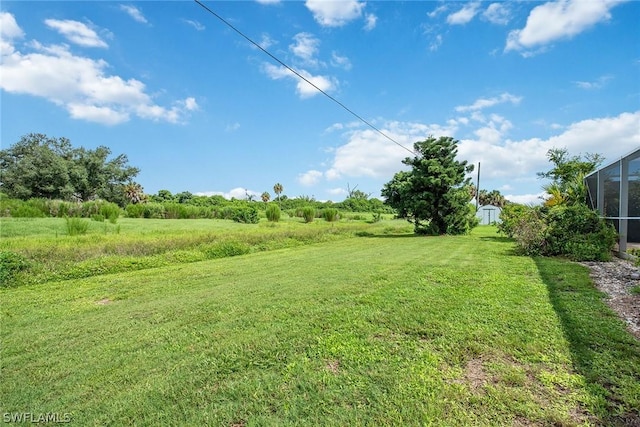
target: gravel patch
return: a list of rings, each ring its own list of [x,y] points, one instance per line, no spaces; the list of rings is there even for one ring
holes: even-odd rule
[[[590,269],[590,275],[598,290],[599,290],[607,295],[606,303],[626,322],[629,330],[636,338],[640,339],[640,295],[631,293],[632,288],[640,285],[640,269],[630,261],[618,258],[614,258],[611,262],[585,262],[581,263]]]

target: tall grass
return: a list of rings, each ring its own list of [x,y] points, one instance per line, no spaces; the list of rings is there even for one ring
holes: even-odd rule
[[[338,224],[334,227],[327,227],[320,222],[309,228],[295,221],[286,221],[267,227],[265,223],[259,225],[241,224],[218,220],[180,220],[122,219],[117,226],[69,217],[70,221],[80,221],[80,225],[88,227],[83,234],[68,234],[55,218],[40,219],[4,219],[3,233],[6,238],[0,239],[0,249],[19,254],[29,263],[28,269],[21,270],[4,283],[5,286],[15,286],[84,277],[101,274],[160,267],[227,256],[301,246],[307,244],[353,237],[356,232],[369,229],[367,224],[350,223]],[[386,233],[403,233],[412,232],[403,221],[386,223]],[[34,232],[39,233],[31,236],[25,234]]]
[[[67,217],[65,218],[67,234],[70,236],[74,236],[86,234],[90,223],[86,220],[76,217]]]
[[[305,222],[308,223],[312,222],[315,219],[316,215],[316,210],[315,208],[311,206],[307,206],[302,209],[302,216]]]
[[[277,204],[273,203],[271,203],[266,207],[265,211],[266,217],[269,221],[273,222],[277,222],[280,220],[281,216],[281,212],[280,208]]]

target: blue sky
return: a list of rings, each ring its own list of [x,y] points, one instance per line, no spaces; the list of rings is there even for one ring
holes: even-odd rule
[[[273,60],[194,1],[157,2],[78,1],[62,2],[3,1],[0,6],[1,61],[1,148],[6,148],[31,132],[69,138],[74,146],[108,146],[114,155],[126,153],[130,164],[142,170],[136,179],[150,195],[162,189],[242,198],[247,193],[273,192],[275,182],[283,183],[285,195],[340,201],[350,186],[379,197],[381,187],[398,171],[409,152],[384,137]],[[203,1],[204,4],[254,41],[404,147],[430,136],[451,136],[460,141],[458,158],[481,166],[481,188],[498,190],[516,202],[536,202],[544,183],[535,174],[550,168],[545,153],[552,147],[567,148],[571,154],[602,153],[610,162],[640,146],[640,1],[566,0],[543,2],[305,1]]]

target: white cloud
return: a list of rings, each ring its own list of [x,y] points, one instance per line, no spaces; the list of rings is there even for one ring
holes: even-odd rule
[[[0,87],[7,92],[30,95],[46,99],[66,109],[72,118],[113,125],[127,121],[132,114],[142,118],[179,123],[188,111],[195,111],[198,107],[194,98],[177,101],[171,108],[156,105],[141,81],[134,79],[124,79],[120,76],[105,74],[110,65],[104,60],[73,55],[68,46],[53,45],[45,46],[36,41],[29,42],[30,52],[19,52],[10,41],[3,41]],[[2,21],[11,22],[5,15]],[[13,34],[20,34],[13,28]]]
[[[327,190],[327,193],[338,196],[348,194],[348,192],[346,189],[342,188],[335,188]]]
[[[348,142],[336,149],[330,167],[325,173],[325,177],[330,180],[334,180],[344,177],[364,177],[381,178],[390,177],[402,167],[401,161],[406,157],[411,155],[410,151],[404,149],[370,128],[354,130],[347,132]],[[384,133],[403,146],[412,151],[413,142],[426,139],[430,135],[438,136],[453,135],[457,129],[452,122],[445,127],[437,125],[427,125],[409,122],[388,122],[381,129]]]
[[[315,170],[310,170],[306,172],[298,175],[297,180],[299,183],[305,186],[311,186],[316,184],[323,178],[323,173],[319,171]]]
[[[318,47],[321,41],[309,33],[303,32],[297,34],[293,37],[294,43],[289,46],[290,51],[297,57],[303,60],[305,64],[316,66],[318,61],[315,58],[318,52]]]
[[[366,21],[364,28],[366,31],[370,31],[374,29],[376,27],[377,21],[377,16],[373,14],[366,14],[365,19],[365,23]]]
[[[311,11],[316,21],[322,26],[335,27],[340,27],[353,20],[361,17],[363,8],[365,7],[365,4],[354,0],[332,1],[320,0],[307,0],[305,3],[306,7]]]
[[[495,178],[506,178],[513,179],[525,177],[548,169],[547,150],[554,148],[566,148],[571,154],[598,153],[609,159],[613,159],[640,146],[640,111],[633,113],[623,113],[617,116],[583,120],[570,125],[561,133],[545,139],[534,138],[516,141],[501,138],[497,141],[490,132],[476,133],[477,139],[461,140],[459,147],[459,157],[474,163],[481,162],[483,175]]]
[[[71,118],[95,122],[108,125],[115,125],[126,121],[129,119],[129,115],[124,112],[117,111],[109,107],[101,107],[94,105],[70,103],[66,106]]]
[[[432,11],[427,13],[427,16],[430,18],[434,18],[436,17],[447,10],[447,6],[445,5],[441,5]]]
[[[147,19],[143,15],[141,10],[134,6],[128,5],[120,5],[120,9],[125,12],[132,18],[136,21],[142,23],[148,23]]]
[[[190,111],[194,111],[199,109],[199,106],[196,101],[194,97],[189,97],[184,100],[180,102],[183,104],[185,110]]]
[[[557,134],[545,139],[537,138],[514,140],[507,137],[513,125],[506,117],[491,113],[473,132],[473,138],[460,140],[458,147],[458,158],[475,165],[481,161],[484,184],[509,191],[508,200],[522,203],[538,203],[538,194],[517,194],[518,183],[539,186],[543,184],[536,178],[536,172],[549,170],[549,163],[545,153],[551,148],[566,148],[572,154],[598,153],[612,160],[640,146],[640,111],[633,113],[622,113],[617,116],[587,119],[566,126]],[[389,180],[396,172],[406,167],[400,161],[412,155],[368,127],[356,129],[333,125],[332,130],[344,130],[345,143],[331,151],[332,157],[322,175],[330,181],[352,177],[361,177]],[[380,126],[384,133],[409,149],[415,141],[425,140],[428,136],[455,136],[462,120],[450,120],[444,125],[403,122],[387,122]],[[476,122],[470,121],[466,125],[471,125]]]
[[[594,81],[589,82],[587,81],[575,81],[574,84],[578,87],[582,89],[591,90],[600,89],[605,86],[607,82],[614,77],[610,75],[606,75],[600,77]]]
[[[511,103],[516,105],[520,102],[522,98],[505,92],[500,95],[501,96],[486,99],[484,98],[477,99],[473,104],[464,106],[458,106],[454,109],[459,112],[478,111],[487,108],[492,107],[499,104],[506,103]]]
[[[337,52],[332,52],[332,56],[331,65],[347,70],[351,69],[352,65],[348,57],[344,56],[340,56]]]
[[[429,50],[432,51],[437,51],[442,44],[443,40],[443,38],[441,34],[437,34],[431,41],[429,45]]]
[[[197,192],[193,194],[200,196],[205,196],[210,197],[215,195],[222,196],[228,200],[235,199],[246,200],[248,195],[253,196],[255,200],[259,200],[259,196],[263,193],[241,187],[237,187],[227,192],[215,191],[211,191]]]
[[[517,195],[505,194],[505,199],[513,203],[523,204],[531,206],[532,205],[540,205],[546,193],[541,192],[534,194],[529,194]]]
[[[15,20],[14,16],[7,12],[0,12],[0,34],[3,39],[7,39],[11,40],[16,38],[20,38],[24,37],[24,33]]]
[[[14,39],[19,39],[24,37],[24,33],[15,20],[14,16],[12,14],[5,12],[0,12],[0,52],[3,56],[12,54],[15,51],[12,43]]]
[[[460,10],[451,14],[447,18],[447,23],[451,25],[462,25],[466,24],[472,20],[478,12],[480,6],[480,2],[471,2],[462,7]]]
[[[184,19],[184,22],[191,26],[198,31],[202,31],[206,29],[206,27],[202,24],[199,22],[194,20]]]
[[[263,33],[261,37],[261,41],[257,44],[264,49],[268,49],[276,43],[268,34],[264,33]]]
[[[65,20],[47,19],[43,22],[49,27],[57,31],[70,41],[81,46],[90,47],[98,47],[105,48],[109,46],[100,38],[96,32],[83,23],[71,20]]]
[[[524,55],[531,55],[531,48],[542,48],[556,40],[568,39],[584,31],[598,23],[610,19],[610,10],[622,2],[615,0],[557,0],[537,6],[530,12],[524,29],[510,31],[508,36],[505,51],[524,51]]]
[[[296,70],[299,74],[309,81],[308,82],[296,75],[290,70],[283,66],[277,66],[267,63],[263,63],[263,71],[271,78],[275,80],[285,78],[290,78],[297,81],[296,88],[298,95],[302,98],[307,98],[321,93],[316,88],[316,87],[325,92],[329,92],[337,87],[337,82],[331,77],[319,75],[312,75],[308,72],[304,70]],[[310,82],[317,87],[312,86],[309,82]]]
[[[503,3],[491,3],[487,8],[482,14],[483,18],[494,24],[501,25],[505,25],[509,23],[511,13],[507,5]]]

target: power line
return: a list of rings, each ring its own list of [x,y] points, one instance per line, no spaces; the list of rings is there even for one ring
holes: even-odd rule
[[[354,116],[359,120],[384,137],[395,144],[414,155],[416,155],[416,153],[398,142],[368,121],[349,108],[337,99],[326,92],[294,69],[272,54],[238,29],[218,14],[204,4],[199,0],[193,0],[199,5],[226,25],[257,48],[298,77],[309,84],[318,91],[335,103]]]

